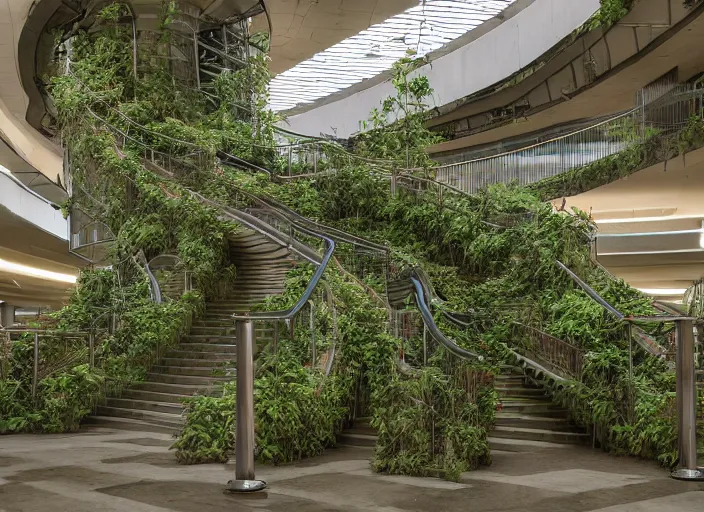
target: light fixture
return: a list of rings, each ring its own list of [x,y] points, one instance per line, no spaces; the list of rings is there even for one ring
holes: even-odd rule
[[[680,295],[685,294],[686,288],[639,288],[639,292],[640,291],[648,295],[655,296],[669,296]]]
[[[75,284],[77,279],[76,276],[49,271],[19,264],[0,259],[0,271],[5,271],[36,278],[68,283],[71,284]]]

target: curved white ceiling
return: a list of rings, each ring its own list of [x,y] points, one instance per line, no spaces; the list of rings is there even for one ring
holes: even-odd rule
[[[461,36],[502,11],[515,0],[421,0],[419,4],[331,47],[275,77],[270,84],[270,105],[273,110],[279,111],[291,108],[298,104],[311,102],[346,88],[365,79],[370,78],[388,69],[410,49],[416,51],[418,56],[422,56]]]

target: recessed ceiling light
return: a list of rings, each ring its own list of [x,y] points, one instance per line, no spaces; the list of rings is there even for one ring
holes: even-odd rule
[[[685,294],[686,288],[639,288],[640,291],[648,295],[657,296],[665,296],[680,295]]]
[[[77,280],[76,276],[54,272],[10,262],[5,260],[0,259],[0,271],[6,271],[30,277],[74,284]]]

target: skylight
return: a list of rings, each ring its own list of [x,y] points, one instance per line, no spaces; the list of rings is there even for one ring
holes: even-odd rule
[[[388,69],[410,49],[416,51],[419,57],[439,48],[495,16],[511,4],[515,0],[421,0],[420,4],[369,28],[315,55],[311,58],[276,76],[270,84],[270,107],[276,111],[289,109],[299,104],[309,103],[344,89],[365,79],[371,78]]]

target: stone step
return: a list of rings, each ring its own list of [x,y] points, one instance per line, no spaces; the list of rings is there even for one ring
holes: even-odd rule
[[[178,376],[184,376],[204,378],[211,378],[230,379],[226,376],[234,373],[234,365],[223,364],[215,368],[206,364],[197,366],[185,364],[181,365],[177,364],[172,364],[166,365],[162,364],[157,366],[152,367],[151,372],[165,375]],[[176,362],[182,362],[182,360],[176,360]],[[202,363],[204,361],[196,361]]]
[[[172,426],[155,423],[148,421],[131,418],[125,418],[114,416],[90,416],[84,419],[83,424],[89,425],[102,428],[143,432],[149,432],[169,434],[173,434],[179,432],[181,425],[175,424]]]
[[[565,417],[566,413],[566,410],[555,405],[550,400],[542,401],[524,401],[512,400],[510,401],[502,401],[499,410],[500,411],[529,414],[545,417]]]
[[[217,388],[227,382],[234,380],[234,375],[230,377],[214,377],[209,375],[205,376],[187,375],[154,372],[154,368],[152,368],[153,373],[147,374],[148,383],[143,383],[156,386],[159,385],[170,385],[177,386],[190,387],[202,389],[203,388]],[[191,369],[191,371],[202,370],[200,367],[196,369]],[[181,369],[176,366],[171,368]],[[160,391],[158,388],[153,390]]]
[[[513,374],[509,375],[504,374],[500,374],[495,376],[494,380],[497,385],[504,383],[514,383],[520,385],[524,382],[526,376],[522,375]]]
[[[514,439],[536,441],[548,442],[560,444],[583,444],[589,441],[590,437],[587,433],[568,432],[539,429],[503,426],[496,426],[491,432],[491,437],[496,438]]]
[[[337,436],[338,444],[346,446],[357,446],[372,447],[376,445],[377,439],[376,435],[363,434],[355,433],[349,433],[348,431],[344,431]]]
[[[503,411],[498,411],[496,415],[496,426],[517,427],[539,429],[555,431],[578,431],[577,427],[573,426],[567,419],[559,417],[545,417],[516,413],[511,413]]]
[[[496,386],[496,391],[503,400],[507,400],[514,397],[517,398],[534,398],[547,397],[546,393],[543,389],[515,386]]]
[[[180,394],[157,392],[135,389],[128,389],[122,393],[121,398],[126,399],[165,403],[182,404],[183,400],[191,397],[194,393],[188,394]]]
[[[489,436],[488,439],[490,449],[493,450],[511,452],[531,452],[544,449],[555,448],[560,449],[565,448],[566,444],[548,442],[501,438]]]
[[[226,352],[217,351],[217,352],[210,351],[190,350],[177,350],[173,349],[166,352],[165,359],[198,360],[203,360],[211,362],[216,366],[224,362],[236,360],[236,351]],[[179,364],[176,366],[183,366],[185,365]],[[197,364],[193,366],[200,366]]]
[[[148,400],[143,400],[127,398],[108,398],[106,402],[107,407],[137,411],[143,411],[163,413],[169,415],[180,416],[182,411],[182,405],[179,403],[161,402]]]
[[[158,378],[162,375],[151,373],[147,375],[147,381],[135,385],[133,389],[138,390],[152,392],[190,396],[196,393],[206,393],[214,389],[220,389],[221,383],[210,381],[204,381],[199,384],[175,383],[168,383],[160,381],[151,381],[152,377]]]
[[[192,338],[200,336],[228,336],[234,338],[233,343],[236,339],[234,322],[232,322],[228,325],[195,325],[191,327],[190,334],[184,338]],[[257,322],[257,325],[254,330],[256,335],[264,335],[273,334],[274,329],[272,327],[268,327],[260,322]]]
[[[208,359],[200,359],[177,357],[164,357],[160,362],[160,366],[198,368],[210,370],[214,369],[223,370],[226,368],[234,368],[235,364],[234,358],[227,358],[218,360]],[[213,373],[207,374],[195,373],[191,375],[201,375],[205,376],[209,375],[213,375]],[[187,375],[190,373],[183,373]]]
[[[237,350],[237,346],[234,342],[234,338],[225,338],[214,336],[205,336],[201,337],[187,336],[188,343],[182,343],[178,346],[178,350],[182,352],[210,352],[224,354],[236,354]],[[217,343],[220,341],[224,343]]]
[[[165,413],[157,411],[120,407],[109,405],[104,406],[99,406],[97,409],[98,416],[102,416],[117,417],[135,419],[146,421],[153,424],[169,427],[177,430],[182,426],[183,422],[181,415],[181,407],[178,405],[178,413]]]

